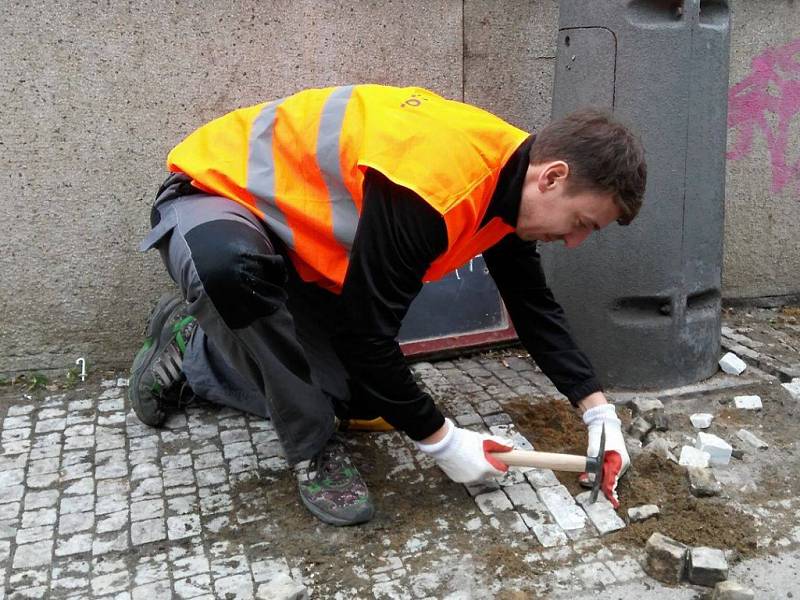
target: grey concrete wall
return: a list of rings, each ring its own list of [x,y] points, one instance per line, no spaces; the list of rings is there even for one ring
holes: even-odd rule
[[[133,357],[151,301],[170,283],[155,255],[139,256],[134,247],[146,230],[149,203],[165,174],[164,160],[169,149],[199,125],[229,110],[283,95],[304,87],[370,81],[402,85],[419,84],[458,99],[462,94],[462,2],[454,0],[343,2],[296,0],[91,2],[83,0],[44,2],[7,1],[0,32],[0,167],[3,180],[0,203],[0,373],[31,368],[42,369],[72,365],[77,356],[86,356],[91,367],[99,364],[126,365]]]
[[[504,1],[472,0],[341,2],[284,1],[190,2],[145,1],[97,4],[83,0],[36,4],[12,0],[6,6],[0,32],[0,173],[4,181],[0,197],[0,374],[27,369],[65,368],[84,355],[91,366],[126,366],[140,341],[140,332],[152,301],[170,284],[155,255],[139,256],[134,247],[146,230],[149,203],[164,174],[164,158],[171,147],[200,124],[227,111],[306,87],[367,81],[428,86],[451,98],[463,98],[498,113],[527,130],[545,124],[550,112],[558,7],[557,0]],[[800,122],[796,98],[790,94],[787,112],[789,142],[784,152],[791,183],[775,182],[770,150],[778,147],[757,130],[750,145],[736,146],[729,162],[725,272],[726,294],[739,297],[800,293],[798,162]],[[737,0],[734,13],[731,84],[750,77],[752,59],[800,38],[800,10],[792,0]],[[732,136],[758,114],[746,112]]]
[[[730,74],[727,190],[723,276],[724,295],[729,298],[748,298],[800,294],[800,4],[795,0],[738,0],[734,3]]]

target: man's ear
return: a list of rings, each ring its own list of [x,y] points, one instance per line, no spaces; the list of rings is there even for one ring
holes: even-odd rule
[[[543,192],[554,189],[558,183],[564,184],[569,174],[569,165],[564,161],[554,161],[544,165],[539,174],[538,183],[539,190]]]

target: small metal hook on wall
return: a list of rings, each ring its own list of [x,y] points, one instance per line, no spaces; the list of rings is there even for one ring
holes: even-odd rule
[[[86,375],[87,377],[86,366],[86,361],[84,357],[80,357],[75,361],[78,366],[79,364],[81,368],[80,377],[82,382],[85,381]]]

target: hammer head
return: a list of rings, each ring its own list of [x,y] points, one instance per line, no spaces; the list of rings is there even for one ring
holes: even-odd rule
[[[587,457],[586,466],[586,472],[594,475],[592,487],[589,498],[589,503],[596,502],[601,486],[603,480],[603,476],[605,447],[605,427],[603,426],[598,453],[597,457]]]

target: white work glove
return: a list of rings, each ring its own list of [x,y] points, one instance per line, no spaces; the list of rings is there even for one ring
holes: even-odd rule
[[[621,421],[616,415],[615,405],[611,404],[604,404],[587,410],[583,415],[583,420],[588,429],[588,439],[587,456],[596,457],[599,451],[601,436],[605,426],[605,441],[604,480],[601,484],[601,490],[616,509],[619,505],[618,495],[616,491],[619,479],[626,471],[630,464],[630,458],[626,447],[621,428]],[[581,484],[591,484],[592,478],[587,472],[580,475]]]
[[[433,444],[416,443],[419,449],[432,457],[449,478],[458,483],[471,483],[502,475],[508,470],[508,466],[494,456],[489,452],[505,452],[514,448],[511,441],[500,437],[488,435],[457,427],[447,418],[445,424],[448,429],[443,439]]]

